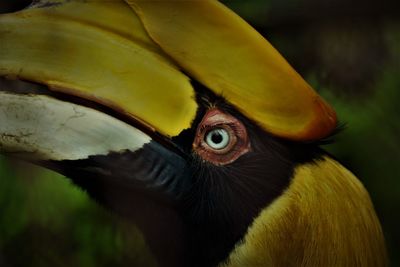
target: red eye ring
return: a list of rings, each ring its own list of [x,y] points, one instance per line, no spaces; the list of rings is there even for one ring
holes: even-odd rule
[[[208,111],[199,125],[197,129],[196,136],[193,145],[193,150],[204,160],[212,163],[216,165],[225,165],[231,163],[250,150],[250,144],[245,126],[237,119],[233,116],[227,113],[225,113],[216,108],[213,108]],[[209,134],[212,133],[219,135],[214,141],[219,141],[223,143],[213,143]]]

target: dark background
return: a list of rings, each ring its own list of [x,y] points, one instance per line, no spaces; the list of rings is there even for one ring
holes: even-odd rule
[[[337,0],[248,0],[244,1],[223,1],[260,31],[306,79],[309,83],[335,107],[342,123],[346,123],[346,129],[336,137],[336,143],[325,148],[339,158],[341,162],[358,176],[370,193],[383,227],[391,259],[391,266],[400,266],[400,257],[398,253],[400,248],[400,122],[400,10],[396,0],[359,0],[355,1]],[[154,262],[139,231],[135,227],[99,207],[66,179],[49,171],[31,165],[0,157],[0,266],[115,266],[119,265],[152,266]],[[30,1],[18,0],[0,0],[0,13],[13,11],[26,6]]]

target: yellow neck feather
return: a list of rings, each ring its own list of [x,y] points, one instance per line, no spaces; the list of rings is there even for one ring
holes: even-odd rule
[[[265,208],[255,220],[243,240],[230,255],[227,262],[220,267],[287,266],[316,266],[329,267],[338,266],[342,267],[347,266],[373,267],[386,266],[386,253],[382,231],[367,191],[354,175],[338,163],[327,157],[313,164],[305,164],[296,168],[293,180],[287,190],[269,206]]]

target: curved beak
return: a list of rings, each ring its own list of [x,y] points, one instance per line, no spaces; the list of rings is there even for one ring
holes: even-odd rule
[[[13,155],[46,166],[74,179],[93,176],[102,177],[107,185],[111,181],[146,190],[150,187],[177,196],[182,186],[177,178],[181,176],[185,168],[185,155],[179,147],[172,142],[172,138],[191,127],[197,111],[195,92],[188,77],[180,71],[168,56],[148,37],[139,20],[131,8],[122,1],[94,2],[69,1],[62,4],[33,6],[20,12],[0,16],[0,76],[4,76],[0,81],[0,152]]]

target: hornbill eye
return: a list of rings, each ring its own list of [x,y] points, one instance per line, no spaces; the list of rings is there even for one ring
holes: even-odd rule
[[[203,159],[216,165],[223,165],[231,163],[250,150],[250,144],[245,126],[238,119],[231,115],[223,112],[217,108],[213,108],[208,111],[199,125],[197,131],[193,146],[194,151]]]
[[[223,128],[215,128],[207,133],[205,138],[205,142],[206,142],[208,146],[217,151],[221,150],[227,147],[231,140],[230,136],[228,132],[228,131]]]

